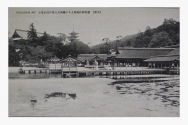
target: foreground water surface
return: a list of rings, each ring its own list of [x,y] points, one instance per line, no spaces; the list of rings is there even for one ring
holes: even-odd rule
[[[99,116],[103,117],[108,116],[118,117],[116,116],[127,117],[146,117],[179,117],[180,105],[180,85],[178,76],[173,76],[165,78],[157,78],[157,81],[143,80],[139,79],[139,81],[141,82],[132,82],[138,79],[131,79],[133,80],[125,79],[121,79],[101,78],[106,76],[99,77],[81,78],[61,78],[61,74],[47,74],[43,73],[39,74],[19,74],[15,72],[9,72],[9,116],[78,116],[78,117],[82,116],[86,117],[93,116]]]

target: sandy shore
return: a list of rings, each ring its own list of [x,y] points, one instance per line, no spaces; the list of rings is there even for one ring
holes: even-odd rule
[[[123,85],[130,88],[122,88],[122,90],[116,90],[116,86],[107,85],[114,81],[114,80],[106,78],[77,78],[61,79],[55,78],[53,79],[21,79],[9,80],[9,116],[79,116],[77,117],[84,116],[115,116],[113,117],[120,116],[127,117],[136,116],[140,117],[145,116],[168,116],[179,116],[179,106],[171,106],[170,103],[172,102],[164,102],[159,90],[163,87],[162,83],[157,85],[153,83],[144,83],[140,84],[136,83]],[[65,97],[66,98],[58,97],[45,98],[45,94],[50,94],[55,92],[68,93],[76,93],[76,99]],[[168,94],[169,96],[169,92],[179,91],[178,84],[177,82],[170,82],[175,84],[178,87],[174,87],[169,91],[162,94]],[[145,89],[149,90],[148,88],[153,88],[148,91],[146,93],[142,93],[141,89]],[[37,102],[31,102],[31,100],[37,100]],[[125,91],[122,94],[121,91]],[[174,98],[177,100],[180,98]],[[155,93],[159,92],[158,95]]]

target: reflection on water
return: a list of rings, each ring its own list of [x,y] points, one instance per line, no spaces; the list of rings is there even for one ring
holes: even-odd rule
[[[56,102],[58,101],[53,99],[57,98],[61,98],[66,100],[67,102],[68,99],[72,99],[75,100],[77,96],[76,97],[76,93],[68,93],[56,92],[52,92],[54,93],[45,94],[44,98],[43,99],[45,102],[45,104],[48,103],[48,100],[51,99],[51,101]],[[35,106],[37,103],[37,99],[31,99],[30,102],[32,107],[35,108]],[[39,98],[39,103],[41,101]]]
[[[74,93],[70,93],[72,94],[68,93],[56,92],[52,92],[54,93],[46,94],[45,93],[45,98],[48,99],[48,98],[57,97],[66,98],[66,100],[71,98],[75,100],[76,98],[76,94]]]

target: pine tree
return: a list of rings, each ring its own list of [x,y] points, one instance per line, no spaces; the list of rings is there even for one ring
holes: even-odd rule
[[[29,27],[29,30],[27,34],[28,36],[27,37],[32,39],[33,42],[35,38],[37,38],[36,28],[35,30],[34,26],[34,23],[31,23]]]

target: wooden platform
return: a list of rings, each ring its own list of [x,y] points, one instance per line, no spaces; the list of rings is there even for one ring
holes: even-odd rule
[[[95,75],[93,76],[102,75],[139,75],[156,74],[169,74],[166,69],[124,69],[108,70],[103,70],[105,69],[99,70],[93,70],[72,68],[55,69],[51,68],[52,69],[46,68],[43,68],[39,69],[31,69],[23,70],[25,69],[19,70],[19,73],[30,73],[28,74],[33,73],[61,73],[63,75],[68,74],[72,75],[76,75],[77,77],[82,76],[86,76],[90,75],[88,76]],[[177,74],[180,72],[173,72],[173,74]]]

